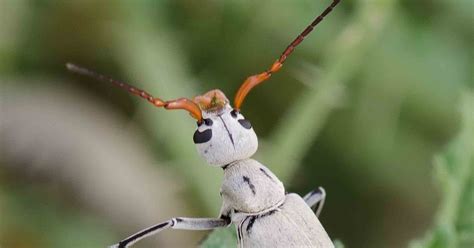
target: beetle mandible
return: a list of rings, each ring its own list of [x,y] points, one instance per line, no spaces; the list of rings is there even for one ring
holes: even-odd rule
[[[307,247],[328,248],[335,247],[318,219],[325,200],[325,190],[320,187],[307,194],[303,198],[296,194],[292,193],[287,194],[281,181],[266,167],[250,157],[257,151],[258,143],[257,137],[250,122],[239,112],[243,101],[251,89],[268,79],[274,73],[279,71],[286,59],[293,51],[324,17],[341,1],[334,0],[331,4],[299,35],[291,42],[278,59],[272,64],[270,68],[262,73],[248,77],[243,83],[236,94],[234,100],[234,108],[230,105],[229,101],[222,91],[215,89],[192,99],[182,98],[166,101],[155,97],[145,91],[79,66],[70,63],[66,65],[70,71],[95,78],[99,80],[109,82],[147,100],[157,107],[163,107],[167,109],[182,109],[188,111],[197,121],[198,126],[193,137],[198,153],[211,165],[222,168],[224,172],[224,178],[220,192],[223,201],[219,218],[173,218],[145,229],[115,244],[111,248],[125,248],[148,236],[152,235],[169,228],[191,230],[208,230],[229,226],[232,222],[236,225],[239,247],[279,247],[292,248]]]

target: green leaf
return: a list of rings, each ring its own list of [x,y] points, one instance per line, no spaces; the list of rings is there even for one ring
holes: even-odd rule
[[[334,241],[335,248],[344,248],[345,247],[343,243],[341,242],[343,241],[337,240]]]
[[[209,235],[205,240],[200,246],[202,248],[214,248],[231,247],[235,247],[237,243],[237,241],[236,232],[234,227],[230,227],[228,228],[216,229],[216,230],[209,234]]]

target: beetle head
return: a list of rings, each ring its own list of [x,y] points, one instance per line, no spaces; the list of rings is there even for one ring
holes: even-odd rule
[[[235,110],[231,107],[228,100],[222,91],[218,90],[211,90],[203,95],[197,96],[193,100],[202,110],[203,121],[198,123],[198,127],[193,136],[193,140],[196,145],[198,153],[211,165],[224,166],[232,162],[250,157],[256,152],[258,145],[257,137],[249,121],[245,119],[243,115]]]

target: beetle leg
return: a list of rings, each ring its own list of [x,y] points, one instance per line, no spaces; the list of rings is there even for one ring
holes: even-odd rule
[[[130,246],[142,239],[149,236],[153,235],[163,230],[170,228],[174,229],[191,230],[211,230],[216,228],[228,226],[231,222],[230,218],[185,218],[177,217],[161,223],[154,225],[143,230],[121,241],[117,244],[111,246],[108,248],[125,248]]]
[[[317,217],[319,217],[319,216],[321,212],[325,201],[326,195],[324,188],[320,187],[318,187],[318,188],[310,192],[303,197],[304,200],[310,208],[314,209]]]

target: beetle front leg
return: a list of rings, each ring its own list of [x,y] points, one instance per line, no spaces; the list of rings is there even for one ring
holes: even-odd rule
[[[160,223],[147,228],[121,241],[117,244],[111,246],[108,248],[125,248],[130,246],[142,239],[149,236],[153,235],[163,230],[170,228],[174,229],[191,230],[211,230],[216,228],[228,226],[231,222],[230,218],[184,218],[178,217],[169,220],[165,222]]]
[[[320,187],[318,187],[318,188],[310,192],[303,197],[304,200],[310,208],[314,209],[316,215],[318,218],[321,212],[325,201],[326,195],[324,188]]]

